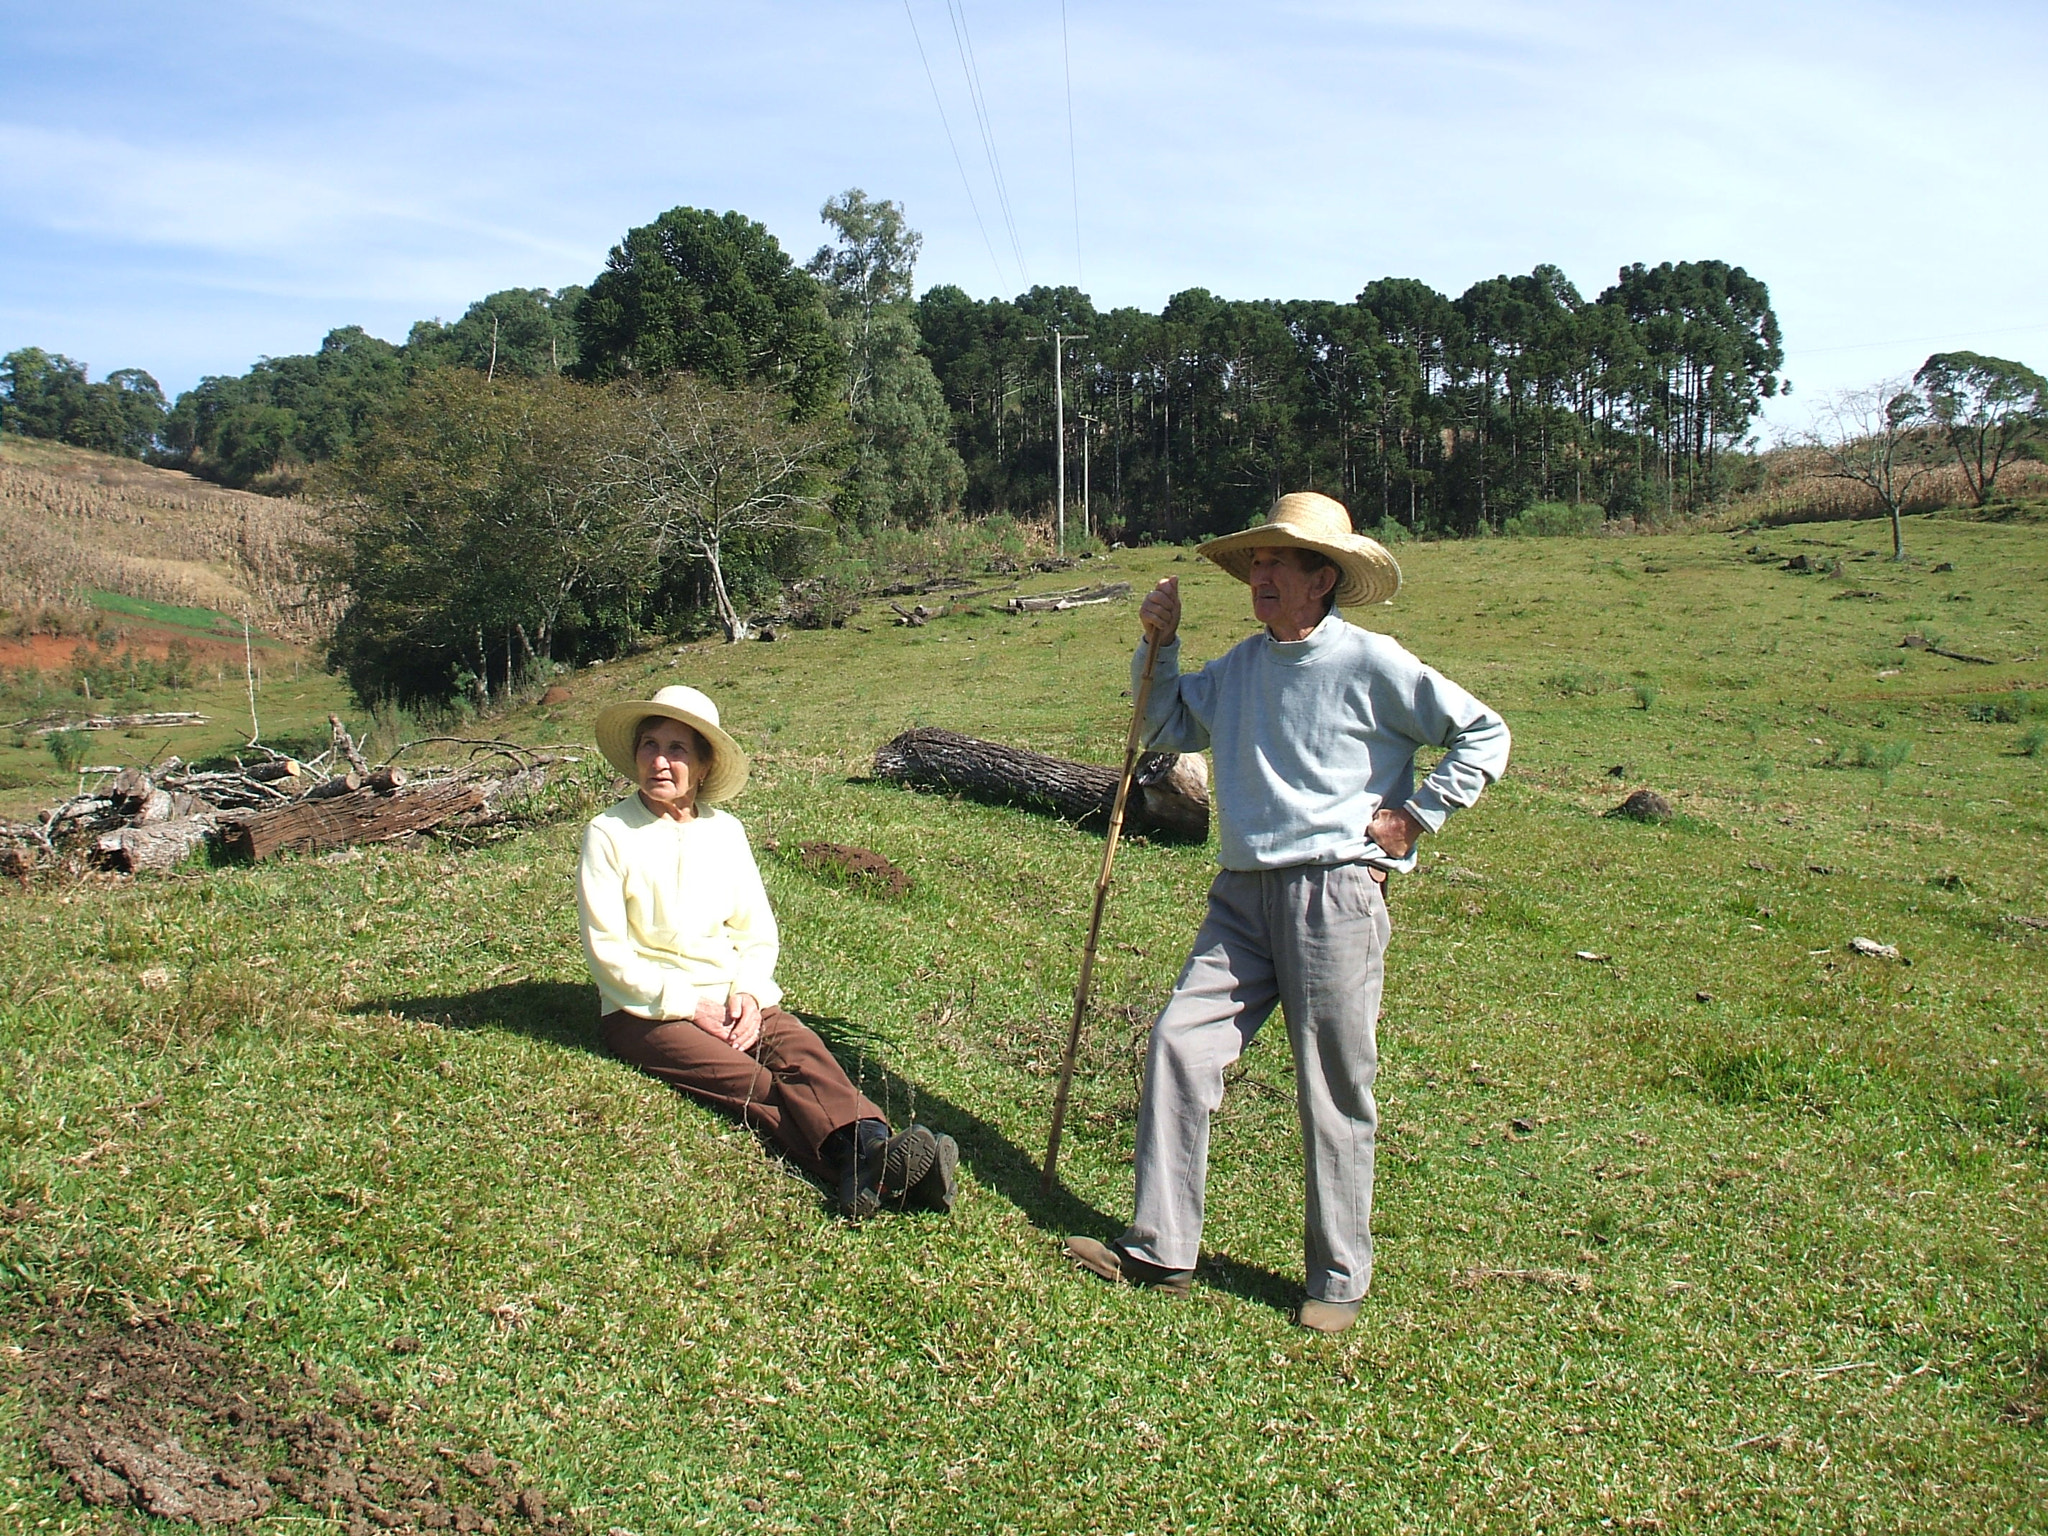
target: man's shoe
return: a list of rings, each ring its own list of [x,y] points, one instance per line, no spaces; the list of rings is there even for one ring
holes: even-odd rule
[[[906,1191],[904,1202],[906,1206],[933,1210],[943,1214],[950,1213],[957,1197],[957,1173],[959,1150],[955,1139],[949,1135],[941,1133],[934,1136],[935,1154],[930,1170]]]
[[[1193,1270],[1167,1269],[1129,1255],[1113,1244],[1107,1244],[1092,1238],[1075,1235],[1065,1240],[1064,1253],[1081,1268],[1106,1280],[1127,1283],[1177,1296],[1187,1296],[1192,1289]]]
[[[1295,1320],[1301,1328],[1326,1334],[1337,1334],[1348,1330],[1356,1320],[1362,1303],[1358,1301],[1347,1303],[1332,1303],[1310,1298],[1304,1300]]]

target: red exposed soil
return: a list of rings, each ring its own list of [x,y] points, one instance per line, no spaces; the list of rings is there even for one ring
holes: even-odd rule
[[[17,1369],[30,1397],[48,1416],[41,1447],[86,1505],[126,1507],[203,1526],[241,1524],[287,1499],[337,1517],[352,1536],[378,1531],[539,1532],[562,1536],[581,1528],[569,1515],[550,1512],[542,1492],[523,1483],[518,1466],[480,1448],[467,1454],[444,1444],[427,1451],[387,1429],[400,1412],[345,1387],[318,1401],[311,1377],[268,1377],[224,1348],[208,1330],[148,1317],[122,1327],[77,1316],[60,1316],[14,1332],[27,1337]]]
[[[127,650],[159,661],[166,656],[172,644],[182,640],[197,662],[210,666],[232,660],[238,669],[244,660],[241,642],[201,638],[188,631],[136,621],[125,621],[118,626],[121,635],[112,654]],[[74,654],[81,643],[92,649],[94,641],[88,636],[38,634],[27,637],[0,638],[0,667],[63,671],[72,667]],[[258,636],[255,642],[259,648],[272,647],[277,643]]]

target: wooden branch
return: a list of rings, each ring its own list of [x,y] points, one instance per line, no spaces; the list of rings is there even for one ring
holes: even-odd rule
[[[919,787],[960,793],[980,800],[1046,810],[1077,823],[1107,823],[1120,777],[1118,770],[1104,765],[1077,763],[936,728],[919,728],[899,735],[876,752],[876,776]],[[1132,830],[1198,841],[1207,838],[1209,817],[1206,765],[1199,754],[1148,753],[1141,755],[1126,819]]]

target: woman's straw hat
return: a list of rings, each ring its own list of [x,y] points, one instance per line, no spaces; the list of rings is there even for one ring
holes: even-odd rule
[[[1348,608],[1390,601],[1399,588],[1402,574],[1392,554],[1374,539],[1355,533],[1345,506],[1320,493],[1302,492],[1281,496],[1264,524],[1206,542],[1197,550],[1239,580],[1248,583],[1253,551],[1260,547],[1290,547],[1314,550],[1328,557],[1341,573],[1333,595],[1336,606]]]
[[[635,745],[641,723],[654,716],[683,723],[698,731],[710,746],[713,761],[696,798],[705,803],[729,800],[743,789],[749,773],[749,760],[735,740],[720,727],[718,706],[701,691],[687,686],[677,685],[661,688],[650,700],[623,701],[609,705],[598,714],[594,727],[597,744],[607,761],[627,779],[638,782]]]

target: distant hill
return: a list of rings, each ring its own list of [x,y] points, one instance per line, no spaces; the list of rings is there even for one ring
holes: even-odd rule
[[[309,590],[305,546],[319,535],[317,506],[219,488],[185,474],[102,453],[11,435],[0,436],[0,608],[16,628],[45,610],[105,610],[205,630],[248,619],[253,627],[280,638],[306,642],[324,632],[333,617]]]

